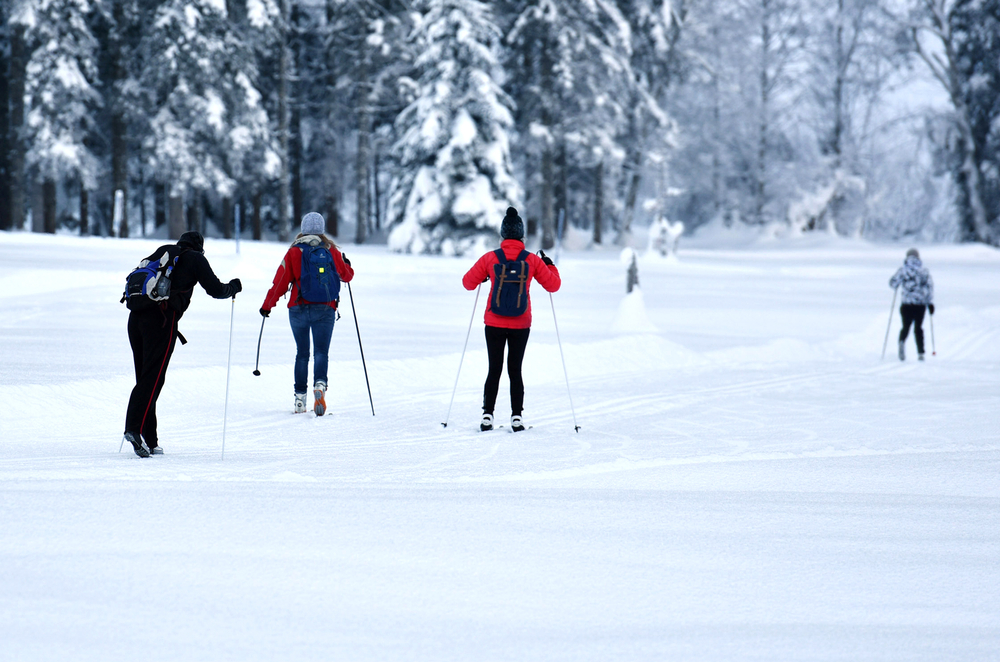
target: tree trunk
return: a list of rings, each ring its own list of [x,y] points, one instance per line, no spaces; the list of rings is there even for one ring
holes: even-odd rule
[[[192,192],[189,213],[189,229],[201,233],[204,237],[205,231],[205,220],[203,192],[199,189],[194,189]]]
[[[339,215],[337,199],[334,195],[328,195],[326,199],[326,220],[327,234],[333,237],[339,236]]]
[[[339,234],[339,215],[338,206],[340,194],[340,176],[339,159],[327,157],[324,161],[326,170],[322,180],[324,185],[330,188],[325,198],[327,233],[336,238]],[[337,49],[331,47],[326,50],[326,67],[325,84],[327,92],[326,99],[331,100],[335,99],[335,91],[337,80]],[[332,26],[336,18],[337,0],[325,0],[327,25]],[[339,145],[328,138],[327,149],[334,153],[339,153]],[[337,111],[332,102],[323,109],[328,116],[333,117]]]
[[[80,235],[85,236],[89,234],[89,192],[81,183],[80,192],[80,206],[79,211],[80,219]]]
[[[284,242],[288,241],[291,235],[288,206],[290,193],[289,172],[290,163],[289,142],[288,89],[289,85],[290,67],[288,42],[289,0],[281,0],[281,10],[282,16],[280,41],[278,97],[279,95],[278,121],[281,155],[281,162],[279,179],[278,210],[279,225],[278,232],[279,239]]]
[[[554,214],[557,219],[560,209],[563,213],[564,226],[563,230],[565,233],[565,224],[568,223],[569,213],[568,205],[569,201],[568,194],[568,158],[565,137],[560,136],[555,162],[556,174],[556,182],[554,198],[554,203],[555,209]]]
[[[369,204],[369,166],[371,159],[371,143],[370,138],[372,122],[369,105],[369,84],[367,79],[369,72],[367,47],[362,43],[364,51],[359,74],[360,83],[358,92],[357,127],[358,132],[356,162],[356,176],[357,220],[355,240],[356,244],[363,244],[367,237],[367,227],[370,215]]]
[[[843,41],[843,23],[846,18],[845,13],[844,0],[838,0],[836,34],[835,32],[836,61],[837,71],[834,79],[833,92],[833,99],[834,121],[830,141],[829,148],[834,160],[832,165],[835,170],[840,168],[841,164],[843,135],[844,131],[844,90],[846,70],[846,54]]]
[[[762,0],[762,7],[761,34],[762,40],[759,78],[760,82],[760,112],[758,132],[758,147],[756,172],[754,213],[756,223],[764,224],[764,209],[766,202],[766,159],[768,148],[769,114],[769,101],[770,83],[769,70],[771,37],[769,21],[770,17],[770,0]]]
[[[224,197],[221,202],[222,212],[221,228],[224,238],[229,239],[233,238],[233,229],[234,225],[233,220],[233,205],[232,198],[228,197]]]
[[[170,195],[168,203],[168,237],[173,240],[178,240],[182,234],[186,231],[186,224],[184,199],[182,195]]]
[[[542,176],[541,197],[542,249],[551,249],[555,244],[554,193],[554,178],[553,155],[551,147],[546,145],[542,153],[541,172]]]
[[[379,184],[380,156],[379,148],[373,149],[373,164],[371,180],[372,180],[372,197],[374,221],[374,226],[377,231],[381,230],[382,224],[382,219],[381,214],[382,208],[380,203],[382,197]]]
[[[634,217],[638,193],[642,175],[641,171],[643,156],[638,146],[634,146],[629,149],[625,167],[626,187],[625,202],[622,221],[616,241],[619,246],[630,246],[632,242],[631,235],[631,225]],[[636,137],[635,143],[641,142],[641,138]]]
[[[168,195],[165,185],[158,182],[154,184],[154,220],[155,228],[162,227],[167,221],[167,205]]]
[[[44,233],[55,234],[56,230],[57,208],[57,192],[55,180],[50,179],[46,179],[42,186],[42,194],[43,198],[42,202],[44,211]]]
[[[552,134],[553,124],[551,114],[543,102],[541,117],[541,123],[546,130],[545,141],[541,158],[541,174],[540,209],[542,234],[541,243],[543,249],[551,249],[555,244],[553,191],[554,187],[553,148],[550,138]],[[543,43],[540,55],[540,68],[539,75],[542,89],[546,95],[553,89],[553,64],[548,43]]]
[[[129,237],[128,208],[127,153],[127,138],[126,134],[127,126],[121,113],[116,113],[111,120],[112,174],[112,183],[113,199],[116,191],[121,191],[123,197],[119,227],[114,229],[119,237],[125,238]]]
[[[31,231],[35,233],[41,233],[45,231],[44,222],[44,188],[42,183],[32,180],[30,193],[31,193],[30,209],[31,211]]]
[[[301,129],[301,92],[303,85],[295,73],[300,70],[301,54],[301,44],[298,34],[300,18],[300,4],[296,1],[291,8],[291,60],[293,71],[291,75],[291,88],[289,101],[290,113],[290,159],[291,195],[293,212],[291,222],[295,223],[299,222],[304,214],[302,190],[302,172],[303,149]]]
[[[12,228],[9,200],[11,188],[9,165],[9,159],[11,148],[10,141],[10,114],[7,49],[0,47],[0,231],[7,230]],[[9,42],[7,35],[10,29],[8,15],[8,3],[2,2],[0,8],[0,41]]]
[[[26,176],[23,145],[19,135],[24,123],[25,61],[25,47],[23,39],[23,28],[15,25],[9,25],[10,47],[10,65],[9,84],[10,108],[9,155],[8,159],[10,188],[9,213],[11,227],[20,229],[24,227],[26,212],[26,197],[25,192],[28,181]]]
[[[263,195],[261,191],[259,190],[254,193],[253,200],[252,233],[252,239],[259,242],[262,238],[262,227],[261,208]]]
[[[603,208],[604,202],[604,164],[602,160],[594,169],[594,205],[593,228],[593,243],[599,246],[602,242]]]

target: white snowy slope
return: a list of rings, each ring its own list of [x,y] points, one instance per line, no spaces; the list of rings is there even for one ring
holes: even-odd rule
[[[376,415],[371,413],[349,292],[333,337],[327,416],[292,415],[293,342],[283,308],[264,323],[259,378],[252,375],[262,319],[257,312],[285,245],[208,240],[206,255],[221,278],[241,277],[245,290],[232,304],[198,292],[180,327],[190,344],[176,348],[157,410],[164,456],[142,459],[119,448],[133,369],[120,297],[125,274],[160,242],[0,233],[0,658],[8,660],[865,660],[1000,660],[1000,252],[981,246],[920,246],[936,283],[935,349],[925,363],[895,359],[894,340],[880,362],[892,295],[887,283],[908,248],[819,239],[730,245],[688,241],[675,261],[639,260],[641,294],[627,316],[659,332],[633,335],[620,317],[626,278],[616,250],[562,252],[563,289],[553,296],[575,413],[574,423],[548,293],[533,287],[534,322],[525,363],[527,433],[477,432],[486,362],[480,297],[448,427],[443,426],[475,297],[459,283],[471,260],[387,254],[384,247],[344,247],[358,274],[351,286]],[[225,457],[221,457],[231,314],[233,326]],[[504,376],[496,415],[505,423],[509,401]]]

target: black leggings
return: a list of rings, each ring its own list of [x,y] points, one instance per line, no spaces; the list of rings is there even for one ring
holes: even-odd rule
[[[493,414],[499,387],[499,383],[503,367],[505,344],[508,348],[507,366],[510,385],[511,415],[521,415],[523,407],[524,391],[521,368],[529,335],[530,328],[514,329],[486,326],[485,333],[489,362],[489,370],[484,389],[483,412]]]
[[[140,434],[150,448],[158,445],[156,403],[165,380],[166,371],[177,340],[177,314],[173,311],[162,312],[155,308],[147,311],[131,312],[128,321],[128,334],[133,354],[136,384],[131,393],[126,416],[125,431]]]
[[[902,304],[900,308],[900,312],[902,320],[902,326],[899,337],[900,342],[905,341],[908,335],[911,324],[914,326],[914,334],[919,355],[924,353],[924,335],[922,327],[922,322],[924,318],[926,306],[923,304]]]

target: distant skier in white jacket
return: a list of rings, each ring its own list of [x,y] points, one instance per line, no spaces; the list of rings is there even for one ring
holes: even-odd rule
[[[906,252],[904,264],[889,281],[890,287],[895,288],[902,286],[902,302],[900,309],[902,324],[898,342],[898,354],[900,360],[905,360],[905,343],[911,324],[913,325],[919,360],[923,361],[925,352],[922,324],[926,307],[932,316],[935,310],[933,302],[933,281],[928,271],[922,264],[917,250],[912,248]]]

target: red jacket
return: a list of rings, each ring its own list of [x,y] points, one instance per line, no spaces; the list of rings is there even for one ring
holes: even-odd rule
[[[301,269],[302,251],[299,244],[310,244],[309,239],[315,235],[309,235],[297,241],[289,248],[277,270],[272,285],[265,298],[262,308],[269,311],[275,307],[279,298],[287,293],[290,284],[291,286],[291,296],[288,303],[289,309],[301,303],[313,303],[299,297],[298,290],[298,283],[301,277]],[[342,255],[336,247],[332,247],[330,251],[333,258],[336,270],[342,282],[349,282],[353,279],[354,273],[352,267],[344,262]],[[336,308],[337,302],[320,302]]]
[[[534,277],[544,289],[550,292],[556,292],[561,287],[561,280],[557,267],[546,265],[538,255],[529,253],[526,259],[529,269],[526,291]],[[494,274],[493,266],[500,262],[493,251],[483,255],[463,277],[463,286],[468,290],[473,290],[488,277],[491,279],[490,301],[494,295],[492,279]],[[492,313],[487,303],[484,323],[488,326],[514,329],[529,328],[531,324],[531,306],[529,293],[527,311],[516,317],[506,317]],[[502,240],[501,247],[508,260],[514,260],[525,247],[522,241],[513,239]]]

